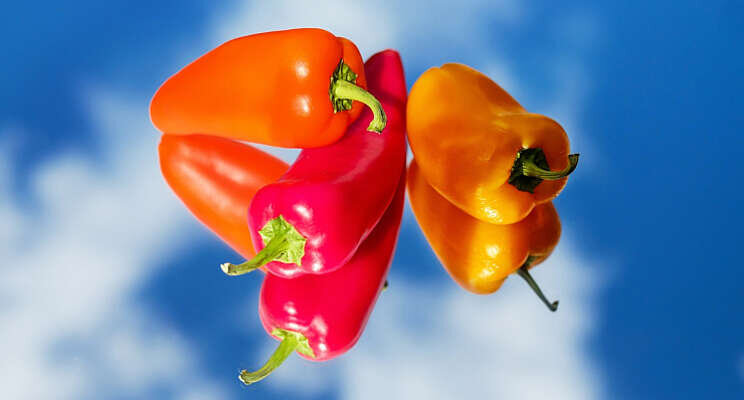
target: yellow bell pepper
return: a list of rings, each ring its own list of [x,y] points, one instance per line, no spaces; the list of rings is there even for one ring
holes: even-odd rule
[[[525,218],[537,204],[543,204],[556,197],[566,183],[566,176],[574,170],[578,161],[578,154],[569,155],[569,143],[566,133],[558,123],[548,117],[528,112],[502,88],[480,72],[462,64],[447,64],[427,70],[412,87],[407,104],[407,129],[411,150],[426,179],[442,196],[473,217],[495,224],[512,224]]]

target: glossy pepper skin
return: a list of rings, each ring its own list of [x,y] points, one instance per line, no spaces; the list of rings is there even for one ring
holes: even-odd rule
[[[566,184],[567,176],[576,166],[579,154],[569,155],[569,143],[566,133],[558,123],[548,117],[528,112],[502,88],[480,72],[461,64],[446,64],[426,70],[412,87],[407,108],[408,121],[407,126],[409,143],[423,175],[438,192],[461,209],[476,218],[495,224],[512,224],[525,218],[537,204],[543,204],[556,197]]]
[[[221,138],[201,135],[180,136],[174,135],[163,135],[158,148],[161,171],[168,185],[195,217],[243,257],[254,257],[255,251],[245,221],[245,217],[251,199],[261,187],[277,180],[289,167],[286,163],[264,152],[247,145]]]
[[[258,256],[240,265],[222,264],[223,271],[231,275],[238,275],[266,265],[267,271],[286,278],[296,277],[305,274],[324,274],[335,270],[347,263],[363,240],[367,237],[382,216],[392,198],[398,178],[405,169],[405,116],[406,86],[401,60],[397,52],[388,50],[373,55],[366,64],[369,91],[379,98],[388,116],[388,123],[381,136],[366,133],[365,126],[372,116],[370,111],[364,110],[362,115],[341,140],[329,146],[303,150],[288,172],[277,181],[260,189],[251,203],[248,215],[248,223]]]
[[[271,335],[282,342],[276,351],[262,368],[254,372],[242,371],[239,377],[245,384],[251,384],[264,378],[276,368],[294,351],[309,360],[316,361],[330,360],[348,351],[359,339],[379,294],[383,289],[385,278],[393,258],[401,221],[405,191],[405,173],[401,173],[395,196],[381,220],[350,261],[342,268],[324,275],[307,275],[294,279],[284,279],[271,274],[266,275],[260,292],[259,315],[265,330]]]
[[[497,291],[508,276],[516,272],[525,279],[545,303],[554,312],[558,302],[549,303],[527,272],[528,269],[537,265],[546,259],[559,241],[561,230],[560,219],[551,201],[535,207],[529,215],[518,223],[507,225],[491,224],[472,217],[448,201],[428,184],[414,158],[408,170],[408,188],[409,200],[416,218],[424,234],[441,263],[453,279],[466,290],[478,294],[487,294]]]
[[[231,40],[205,54],[168,79],[158,90],[151,101],[150,113],[153,124],[165,134],[206,134],[282,147],[306,148],[324,146],[339,140],[350,124],[358,118],[363,107],[361,100],[375,109],[375,119],[369,130],[380,132],[385,124],[385,116],[376,100],[365,91],[366,81],[361,55],[353,43],[323,30],[308,28],[254,34]]]

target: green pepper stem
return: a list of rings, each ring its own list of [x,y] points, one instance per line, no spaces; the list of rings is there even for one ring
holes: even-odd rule
[[[277,261],[290,264],[294,263],[299,267],[303,256],[306,239],[287,221],[281,215],[268,221],[259,232],[265,246],[254,258],[238,265],[227,263],[222,264],[221,268],[223,272],[229,275],[241,275],[252,271],[272,261]]]
[[[265,378],[278,367],[296,350],[304,354],[314,357],[313,351],[309,346],[308,342],[305,336],[300,333],[277,328],[272,331],[272,335],[282,338],[280,344],[264,365],[258,370],[251,372],[244,370],[241,371],[238,377],[245,385],[249,385]]]
[[[550,310],[550,311],[554,312],[557,310],[559,302],[557,301],[551,303],[547,299],[538,285],[532,277],[528,270],[529,264],[525,263],[517,272],[518,275],[523,278],[537,295]]]
[[[553,171],[541,168],[532,161],[527,159],[522,166],[522,174],[526,176],[534,177],[546,180],[557,180],[566,177],[576,169],[579,158],[579,154],[572,154],[568,156],[569,164],[567,167],[559,171]]]
[[[381,103],[372,94],[360,87],[350,82],[340,79],[333,81],[331,92],[334,97],[341,99],[346,99],[355,100],[363,103],[369,107],[373,113],[373,119],[367,129],[372,132],[381,133],[385,127],[387,122],[387,118]]]
[[[262,250],[258,252],[254,258],[237,265],[230,263],[224,263],[220,266],[223,272],[228,275],[237,276],[248,273],[257,269],[276,259],[278,255],[285,251],[287,246],[289,243],[288,236],[288,232],[281,232],[272,238]]]

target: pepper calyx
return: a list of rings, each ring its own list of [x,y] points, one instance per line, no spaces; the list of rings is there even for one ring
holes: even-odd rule
[[[363,103],[369,107],[373,114],[373,118],[366,130],[379,133],[385,128],[387,122],[387,118],[384,110],[379,100],[370,93],[356,84],[357,74],[341,59],[337,67],[332,74],[330,78],[329,94],[334,113],[341,111],[349,111],[352,107],[352,101],[356,100]]]
[[[296,349],[297,352],[312,358],[315,358],[315,354],[312,348],[310,347],[308,339],[302,334],[298,332],[283,329],[279,328],[274,328],[271,333],[271,335],[279,338],[283,341],[288,339],[290,337],[297,342]]]
[[[268,247],[275,240],[279,239],[284,245],[277,250],[272,260],[287,263],[293,263],[301,267],[301,260],[304,256],[306,239],[288,222],[281,215],[267,222],[259,232],[265,246]]]
[[[575,170],[578,164],[579,154],[570,154],[568,157],[569,165],[561,171],[551,171],[546,158],[544,152],[541,148],[527,148],[519,151],[512,167],[508,182],[521,191],[533,193],[535,188],[544,180],[556,180],[561,179],[567,176]]]
[[[337,97],[334,90],[335,86],[338,81],[344,81],[355,85],[358,76],[351,68],[348,64],[344,63],[342,58],[338,65],[330,77],[329,95],[333,107],[334,113],[350,110],[352,106],[352,99]]]
[[[267,222],[259,232],[265,246],[262,250],[258,252],[254,258],[237,265],[230,263],[225,263],[221,264],[221,269],[225,274],[233,276],[241,275],[250,272],[263,266],[270,262],[275,261],[291,264],[295,264],[300,268],[305,251],[306,238],[301,235],[295,228],[280,215],[277,217]]]

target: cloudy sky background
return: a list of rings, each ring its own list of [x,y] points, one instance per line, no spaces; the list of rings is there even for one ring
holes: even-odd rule
[[[737,46],[744,37],[744,11],[736,1],[710,1],[698,9],[692,3],[600,2],[473,1],[445,2],[323,2],[253,2],[164,1],[153,4],[111,1],[11,6],[0,18],[0,34],[5,56],[0,64],[0,358],[0,394],[12,399],[142,399],[327,398],[352,399],[407,398],[600,399],[609,398],[739,398],[744,395],[744,327],[740,246],[740,162],[744,57]],[[227,278],[217,265],[237,256],[191,218],[159,176],[156,153],[158,137],[147,116],[148,100],[160,83],[184,64],[226,40],[244,34],[302,26],[318,26],[355,40],[365,57],[385,48],[399,49],[410,85],[427,67],[453,61],[466,63],[490,75],[530,110],[554,117],[567,129],[574,149],[582,153],[581,165],[556,203],[565,231],[555,254],[533,273],[551,298],[561,299],[561,310],[551,315],[522,282],[512,278],[494,295],[483,297],[463,292],[441,269],[407,208],[388,290],[381,297],[359,344],[345,356],[320,365],[292,357],[270,379],[246,389],[235,379],[239,369],[259,367],[277,344],[264,333],[255,310],[260,277]],[[289,161],[297,151],[275,151]]]

